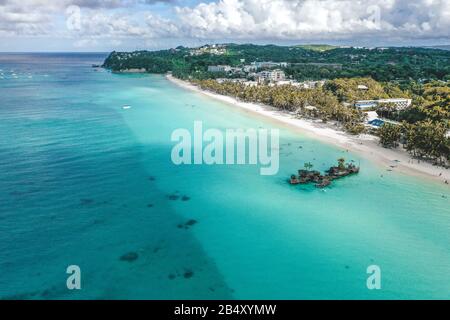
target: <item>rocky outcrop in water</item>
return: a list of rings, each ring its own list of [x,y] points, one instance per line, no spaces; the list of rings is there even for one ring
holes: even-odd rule
[[[345,160],[342,158],[338,160],[338,166],[332,166],[322,175],[320,171],[303,169],[298,170],[298,175],[291,175],[290,179],[289,181],[291,185],[304,184],[314,183],[317,188],[324,188],[330,186],[333,180],[340,179],[340,178],[359,173],[360,168],[351,163],[349,164],[345,164]],[[305,168],[312,169],[312,164],[306,163]]]

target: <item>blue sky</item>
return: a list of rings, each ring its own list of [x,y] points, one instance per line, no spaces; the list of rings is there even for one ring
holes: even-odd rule
[[[48,0],[0,0],[0,51],[102,51],[148,49],[163,49],[180,45],[197,46],[208,43],[232,42],[290,44],[321,43],[362,46],[450,45],[450,0],[236,0]]]

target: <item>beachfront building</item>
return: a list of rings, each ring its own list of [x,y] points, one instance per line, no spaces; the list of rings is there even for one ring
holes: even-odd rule
[[[224,78],[216,78],[215,81],[220,84],[221,84],[228,81],[230,79]]]
[[[312,89],[321,87],[325,84],[325,80],[322,80],[318,81],[305,81],[300,83],[300,87],[302,87],[304,89]]]
[[[287,85],[297,86],[298,83],[296,81],[292,80],[278,80],[280,81],[276,81],[274,84],[278,86]]]
[[[382,99],[378,100],[378,101],[380,105],[385,104],[392,104],[395,106],[396,110],[403,110],[411,106],[412,100],[413,99],[397,98],[392,98],[388,99]]]
[[[285,80],[285,72],[279,69],[274,69],[276,70],[264,71],[260,72],[257,74],[258,78],[258,82],[265,82],[267,81],[272,82],[276,82]]]
[[[277,86],[278,85],[289,85],[302,89],[312,89],[321,87],[324,85],[325,81],[321,80],[322,81],[309,81],[299,82],[295,80],[280,80],[275,82]]]
[[[355,102],[355,107],[359,108],[360,109],[375,109],[380,107],[380,106],[389,104],[394,106],[396,110],[403,110],[411,106],[412,101],[411,99],[399,98],[388,98],[390,99],[368,100],[360,100]]]
[[[228,72],[232,70],[232,67],[227,65],[217,65],[215,66],[208,66],[208,72]]]
[[[246,78],[232,78],[234,79],[228,78],[218,78],[217,77],[216,82],[220,84],[227,82],[234,83],[239,83],[246,84],[244,83],[248,82]]]
[[[365,110],[366,109],[372,109],[377,108],[378,104],[376,101],[377,100],[360,100],[355,102],[355,107],[359,109]]]
[[[246,86],[253,87],[254,87],[258,86],[258,82],[254,81],[246,81],[242,83]]]

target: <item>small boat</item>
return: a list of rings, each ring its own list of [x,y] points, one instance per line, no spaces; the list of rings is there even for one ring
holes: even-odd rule
[[[126,105],[122,106],[122,109],[126,110],[127,109],[131,109],[131,106],[129,105]]]

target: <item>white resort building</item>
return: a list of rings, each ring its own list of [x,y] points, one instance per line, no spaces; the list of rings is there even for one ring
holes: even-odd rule
[[[355,106],[356,107],[360,109],[364,109],[377,108],[384,104],[392,104],[396,109],[397,110],[403,110],[407,108],[411,105],[412,101],[411,99],[399,98],[390,98],[390,99],[368,100],[362,100],[356,101]]]

